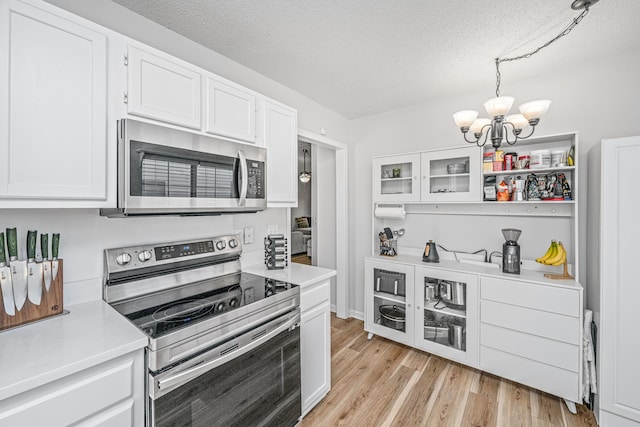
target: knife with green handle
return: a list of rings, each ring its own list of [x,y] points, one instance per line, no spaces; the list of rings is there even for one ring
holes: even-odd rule
[[[60,233],[53,233],[52,236],[52,281],[55,281],[57,277],[58,267],[58,255],[59,247]]]
[[[29,230],[27,233],[27,254],[28,262],[27,266],[28,272],[28,297],[31,302],[36,305],[40,305],[41,300],[43,279],[42,266],[40,263],[36,263],[35,258],[36,254],[37,230]]]
[[[6,228],[7,238],[7,244],[9,256],[9,260],[15,305],[18,311],[22,309],[27,297],[27,262],[18,260],[17,232],[16,228]]]
[[[40,235],[41,249],[42,259],[43,279],[46,291],[49,291],[51,284],[51,275],[52,277],[51,268],[51,262],[48,258],[48,234],[45,233]]]
[[[5,244],[5,232],[0,232],[0,288],[2,292],[4,309],[7,314],[11,316],[15,316],[15,306],[10,269],[6,263]]]

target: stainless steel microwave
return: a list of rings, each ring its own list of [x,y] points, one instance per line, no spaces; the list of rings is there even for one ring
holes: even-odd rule
[[[138,215],[204,215],[228,213],[257,212],[266,208],[266,149],[219,138],[211,137],[128,119],[118,120],[117,183],[117,207],[101,209],[100,214],[104,216],[119,217]]]

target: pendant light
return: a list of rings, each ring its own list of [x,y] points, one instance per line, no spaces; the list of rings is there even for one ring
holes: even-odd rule
[[[311,172],[307,171],[306,164],[306,157],[309,153],[309,152],[305,147],[303,150],[303,170],[299,175],[299,180],[303,183],[307,183],[310,181],[311,177]]]
[[[462,132],[466,142],[473,143],[481,147],[490,139],[494,149],[498,149],[503,140],[512,146],[520,139],[525,139],[533,135],[535,129],[541,118],[547,111],[551,103],[551,100],[540,100],[525,103],[519,106],[520,114],[506,115],[510,110],[514,101],[513,97],[500,95],[500,87],[501,75],[499,67],[500,63],[528,58],[569,33],[586,15],[589,11],[589,7],[600,0],[574,0],[571,6],[572,10],[583,10],[563,31],[554,38],[531,52],[516,57],[506,58],[495,58],[496,72],[496,97],[484,102],[485,109],[492,118],[477,118],[478,112],[474,110],[465,110],[457,112],[453,116],[456,124]],[[528,125],[532,128],[526,137],[522,135],[522,130]],[[471,130],[472,138],[468,139],[467,135]],[[514,139],[509,139],[511,133]]]

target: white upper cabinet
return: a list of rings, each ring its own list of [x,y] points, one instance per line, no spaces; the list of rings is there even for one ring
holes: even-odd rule
[[[372,163],[373,183],[373,200],[385,202],[403,202],[420,201],[420,153],[380,157],[374,158]]]
[[[128,113],[173,124],[195,129],[201,129],[201,74],[194,68],[189,67],[189,64],[168,55],[158,52],[152,53],[140,49],[134,46],[130,46],[128,52]]]
[[[226,136],[249,142],[256,142],[256,97],[254,93],[239,86],[233,86],[211,77],[206,77],[206,98],[205,131],[209,133]]]
[[[421,194],[421,200],[427,202],[470,202],[481,201],[480,155],[482,151],[475,146],[425,152],[421,153],[421,169],[422,175]]]
[[[267,207],[297,207],[297,201],[297,111],[288,107],[270,100],[265,100],[263,108],[264,118],[264,144],[267,149]]]
[[[0,6],[0,104],[0,198],[9,199],[2,202],[4,206],[23,207],[51,206],[62,207],[101,207],[106,203],[107,193],[107,37],[98,26],[44,3],[37,2],[1,1]]]

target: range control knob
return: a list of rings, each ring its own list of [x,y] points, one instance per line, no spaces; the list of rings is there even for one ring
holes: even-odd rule
[[[131,258],[130,254],[126,253],[122,253],[116,257],[115,261],[118,265],[123,266],[127,265],[131,260]]]
[[[225,302],[221,302],[217,305],[216,310],[217,311],[219,312],[224,310],[226,306]]]
[[[238,245],[238,241],[235,239],[230,239],[229,242],[229,247],[233,249],[237,247]]]
[[[233,308],[237,307],[239,302],[238,299],[234,298],[233,298],[229,301],[229,305],[232,309]]]
[[[225,241],[221,240],[216,242],[216,247],[218,250],[222,250],[225,249],[226,245]]]
[[[151,259],[152,255],[152,253],[148,250],[142,250],[138,255],[138,257],[139,261],[144,262],[145,262]]]

